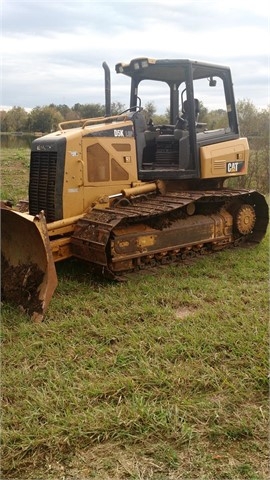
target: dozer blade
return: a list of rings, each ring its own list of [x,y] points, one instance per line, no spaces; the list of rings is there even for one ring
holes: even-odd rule
[[[47,307],[57,285],[57,276],[49,241],[45,217],[43,212],[34,217],[24,213],[20,213],[5,207],[1,206],[1,279],[2,299],[19,306],[24,311],[36,322],[42,321]]]

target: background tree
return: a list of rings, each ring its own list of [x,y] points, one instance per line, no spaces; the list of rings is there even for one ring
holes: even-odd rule
[[[88,118],[93,118],[97,117],[104,116],[105,112],[105,106],[100,104],[84,104],[76,103],[72,108],[71,110],[76,113],[77,118],[81,119]],[[122,112],[126,108],[122,103],[118,102],[115,102],[111,103],[111,115],[116,115]]]
[[[239,177],[238,184],[246,188],[255,188],[263,193],[269,193],[269,124],[270,106],[266,109],[258,111],[254,104],[249,100],[242,100],[237,102],[237,106],[239,125],[241,135],[248,138],[250,149],[250,155],[248,173],[247,177]]]
[[[72,108],[72,109],[78,116],[78,118],[83,119],[98,117],[103,116],[104,114],[104,106],[100,104],[84,104],[76,103]]]
[[[1,132],[7,132],[7,111],[3,110],[1,110],[0,113],[0,118]]]
[[[67,120],[67,118],[70,114],[71,112],[71,108],[65,104],[60,104],[56,105],[52,103],[52,104],[49,105],[49,107],[54,109],[58,111],[62,116],[64,120]]]
[[[58,129],[58,124],[63,121],[63,117],[59,111],[54,107],[50,106],[40,107],[38,106],[33,109],[30,114],[29,123],[30,129],[32,132],[39,131],[37,132],[48,133]]]
[[[156,111],[156,107],[154,103],[155,102],[150,102],[150,101],[146,103],[144,107],[144,111],[146,115],[146,120],[148,123],[151,119],[153,121],[154,125],[159,125],[168,124],[170,115],[169,112],[169,108],[167,108],[165,113],[163,114],[157,114]]]
[[[127,107],[123,104],[119,102],[112,102],[111,105],[111,115],[117,115],[124,111]],[[105,111],[105,105],[104,108],[104,113]]]
[[[200,112],[199,119],[200,122],[206,122],[207,124],[207,128],[208,130],[212,130],[225,127],[228,125],[227,114],[226,110],[219,109],[211,111],[209,111],[205,108],[203,107],[202,111]]]
[[[25,109],[24,108],[15,106],[7,112],[5,118],[4,116],[6,132],[23,132],[28,131],[28,115]]]

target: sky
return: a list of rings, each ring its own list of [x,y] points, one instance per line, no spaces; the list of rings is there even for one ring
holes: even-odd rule
[[[270,10],[263,0],[128,0],[117,1],[65,0],[1,0],[1,64],[2,76],[0,105],[6,107],[20,106],[27,109],[52,104],[65,104],[70,107],[77,103],[105,103],[103,61],[107,62],[111,70],[112,102],[118,102],[129,107],[129,78],[115,72],[115,63],[126,62],[138,57],[149,57],[159,59],[182,58],[231,66],[236,100],[249,100],[260,110],[269,106],[269,56],[270,32],[269,28]],[[159,103],[158,96],[148,100],[153,102],[160,113],[164,113],[168,105]]]

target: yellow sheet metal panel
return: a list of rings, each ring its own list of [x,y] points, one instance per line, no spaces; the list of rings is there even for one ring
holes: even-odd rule
[[[201,178],[213,178],[237,176],[247,174],[249,155],[249,148],[247,138],[240,138],[238,139],[200,147]]]

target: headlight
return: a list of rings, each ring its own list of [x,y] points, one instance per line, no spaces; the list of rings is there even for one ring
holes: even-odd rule
[[[142,60],[141,64],[142,68],[147,68],[148,66],[148,61],[146,60]]]

